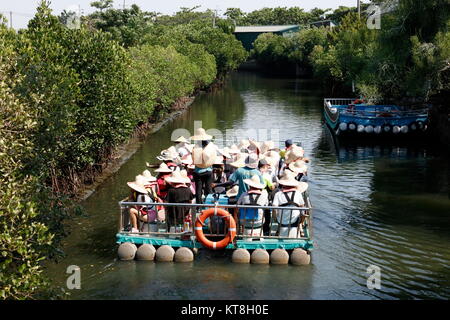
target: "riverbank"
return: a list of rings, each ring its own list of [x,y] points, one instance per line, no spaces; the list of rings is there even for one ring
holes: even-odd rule
[[[137,127],[127,142],[116,147],[112,154],[112,156],[101,165],[101,171],[94,172],[91,183],[87,184],[83,184],[74,196],[76,201],[81,201],[85,200],[94,193],[99,186],[109,177],[113,174],[135,153],[145,140],[147,136],[156,132],[161,129],[164,125],[182,115],[191,105],[194,101],[197,95],[203,91],[199,91],[196,95],[188,97],[183,97],[181,98],[171,106],[169,113],[165,114],[163,118],[154,123],[150,122],[145,123]]]

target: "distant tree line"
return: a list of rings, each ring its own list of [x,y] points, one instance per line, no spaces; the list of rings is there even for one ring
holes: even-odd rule
[[[253,58],[271,68],[276,68],[283,64],[298,65],[311,70],[316,77],[332,88],[335,94],[344,92],[351,93],[352,84],[356,86],[357,93],[375,102],[383,100],[402,101],[428,101],[432,95],[450,91],[450,6],[447,0],[399,0],[394,9],[381,15],[381,30],[368,28],[365,13],[360,17],[354,12],[349,12],[342,17],[338,26],[332,29],[326,28],[303,28],[291,37],[284,37],[272,34],[261,34],[254,43]],[[379,0],[378,4],[387,6],[397,3],[389,0]]]

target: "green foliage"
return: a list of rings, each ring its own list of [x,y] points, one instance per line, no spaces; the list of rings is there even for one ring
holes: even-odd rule
[[[45,220],[49,219],[54,212],[51,203],[47,200],[41,201],[41,197],[49,195],[41,184],[38,177],[27,169],[27,161],[36,156],[31,137],[37,124],[35,116],[27,105],[20,102],[12,89],[23,81],[14,71],[17,61],[17,56],[14,49],[15,34],[0,24],[0,111],[2,115],[0,122],[0,182],[2,186],[0,196],[0,299],[27,299],[32,298],[42,290],[48,287],[40,264],[42,260],[54,253],[54,245],[58,239],[50,230],[54,224],[46,224]]]
[[[130,9],[114,9],[109,6],[104,6],[107,4],[103,4],[95,7],[100,9],[87,17],[86,23],[93,26],[96,29],[110,33],[111,37],[122,45],[126,47],[134,46],[140,44],[143,36],[147,33],[148,29],[152,24],[152,20],[156,14],[151,12],[143,12],[137,5],[133,4]]]
[[[232,34],[226,33],[219,27],[215,28],[208,23],[201,21],[195,21],[190,23],[176,26],[155,26],[147,36],[145,42],[151,44],[164,46],[171,45],[175,47],[178,51],[188,56],[192,59],[195,59],[195,55],[204,56],[201,60],[208,61],[204,52],[214,56],[218,75],[219,77],[223,76],[228,72],[238,67],[247,57],[247,53],[240,42]],[[206,64],[207,70],[203,70],[203,74],[210,75],[211,66],[209,62]],[[209,81],[202,80],[205,84]]]
[[[333,87],[348,88],[354,83],[359,94],[374,102],[382,100],[397,100],[407,97],[426,100],[432,95],[448,89],[450,50],[449,39],[450,13],[448,1],[444,0],[423,1],[419,0],[400,0],[391,12],[382,15],[382,30],[372,30],[367,28],[365,16],[359,17],[353,8],[340,7],[327,17],[341,21],[337,28],[330,29],[302,29],[292,37],[284,38],[271,35],[261,35],[255,42],[254,56],[261,62],[274,64],[281,63],[298,63],[303,66],[312,65],[315,76]],[[381,0],[376,2],[385,7],[392,4],[393,0]]]

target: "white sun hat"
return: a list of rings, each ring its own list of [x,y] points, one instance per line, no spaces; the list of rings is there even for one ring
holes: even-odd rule
[[[298,174],[300,173],[304,173],[306,172],[308,168],[305,162],[301,160],[296,160],[298,161],[292,162],[288,165],[289,169]]]
[[[188,141],[184,136],[182,136],[178,137],[175,141],[174,139],[173,142],[182,143],[189,143],[189,139]]]
[[[293,145],[291,149],[286,152],[285,158],[286,164],[288,164],[297,160],[303,157],[304,156],[304,152],[303,148],[295,145]]]
[[[239,187],[238,185],[234,185],[233,187],[226,192],[226,196],[230,198],[231,197],[236,197],[239,191]]]
[[[255,169],[258,168],[259,159],[257,155],[253,153],[251,154],[249,154],[245,159],[245,166],[251,168]]]
[[[231,159],[231,153],[230,155],[228,147],[225,147],[221,149],[217,149],[218,152],[223,156],[229,159],[230,157]]]
[[[246,149],[250,146],[250,141],[247,139],[241,139],[239,143],[237,147],[238,147],[239,150]]]
[[[187,177],[187,173],[184,177],[180,170],[175,170],[177,171],[173,171],[171,175],[165,178],[166,181],[170,183],[189,183],[192,181]]]
[[[153,176],[149,170],[145,170],[142,174],[143,177],[147,179],[148,182],[152,182],[157,181],[157,178]]]
[[[236,161],[229,163],[229,165],[234,167],[237,168],[244,167],[245,165],[245,159],[247,156],[247,154],[239,153],[237,156],[237,157]]]
[[[254,175],[249,179],[244,179],[243,182],[252,187],[259,189],[264,189],[265,185],[265,184],[260,182],[260,179],[258,175]]]
[[[238,154],[240,153],[240,149],[235,145],[237,144],[233,144],[228,150],[228,153],[231,154]]]
[[[271,141],[266,141],[262,142],[261,147],[260,146],[261,153],[265,153],[275,148],[275,144],[274,142],[270,140]]]
[[[135,177],[135,181],[129,182],[127,182],[127,185],[132,189],[140,193],[146,194],[148,191],[146,190],[145,185],[147,181],[143,176],[139,175]]]
[[[201,128],[199,128],[195,130],[195,135],[190,137],[190,139],[195,141],[202,140],[202,141],[206,140],[210,140],[214,137],[213,136],[206,134],[206,133],[205,129]]]
[[[165,163],[161,163],[158,169],[155,170],[155,172],[162,173],[172,173],[172,171]]]

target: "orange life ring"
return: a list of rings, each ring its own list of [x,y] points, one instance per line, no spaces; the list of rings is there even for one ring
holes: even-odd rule
[[[224,249],[228,244],[233,242],[233,241],[236,236],[236,224],[234,219],[232,215],[227,211],[223,209],[219,208],[212,208],[202,211],[201,215],[197,219],[195,225],[195,234],[197,239],[201,244],[207,248],[216,250],[217,249]],[[228,232],[224,239],[217,242],[214,242],[206,238],[203,232],[204,221],[212,215],[216,215],[224,217],[227,221]]]

